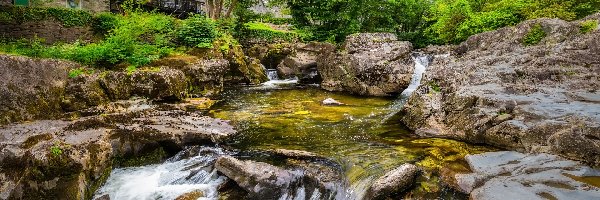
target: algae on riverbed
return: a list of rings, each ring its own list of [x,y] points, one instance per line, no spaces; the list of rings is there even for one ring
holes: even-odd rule
[[[260,150],[281,149],[302,150],[316,153],[340,163],[354,189],[360,190],[359,185],[364,185],[373,179],[407,162],[415,163],[426,171],[417,188],[409,195],[422,196],[440,195],[441,189],[436,172],[443,166],[463,165],[465,155],[490,151],[490,148],[472,145],[452,140],[430,138],[426,139],[418,138],[400,124],[385,123],[381,120],[390,113],[393,100],[388,98],[370,98],[345,95],[311,88],[302,89],[254,90],[248,89],[228,91],[222,98],[222,102],[214,106],[210,112],[214,117],[232,121],[242,133],[230,145],[241,150]],[[332,106],[322,105],[321,100],[332,98],[345,104],[341,106]]]

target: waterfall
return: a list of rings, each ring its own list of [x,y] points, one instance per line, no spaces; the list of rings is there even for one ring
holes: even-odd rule
[[[95,197],[97,198],[105,195],[109,195],[110,199],[132,200],[153,199],[174,199],[184,194],[196,191],[201,191],[204,195],[205,199],[218,199],[218,186],[224,183],[228,178],[218,175],[213,165],[217,158],[222,155],[229,154],[222,149],[211,147],[191,147],[179,153],[174,157],[161,164],[151,165],[139,167],[134,167],[114,169],[107,181],[105,185],[96,192]]]
[[[420,86],[423,74],[426,70],[430,63],[434,57],[423,53],[417,52],[412,53],[412,58],[414,62],[414,69],[411,81],[408,87],[401,93],[399,98],[397,99],[387,108],[388,114],[383,118],[382,123],[384,123],[388,121],[401,110],[404,105],[415,90]]]
[[[270,81],[279,80],[278,73],[277,75],[277,70],[275,69],[268,69],[266,70],[267,76]]]

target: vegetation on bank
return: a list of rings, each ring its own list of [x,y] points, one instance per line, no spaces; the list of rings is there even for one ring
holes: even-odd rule
[[[298,34],[292,31],[276,30],[265,24],[257,22],[245,22],[234,19],[222,19],[216,20],[200,15],[193,15],[185,19],[180,19],[167,15],[151,11],[145,11],[133,6],[125,14],[101,13],[94,15],[84,11],[72,9],[47,8],[8,7],[0,10],[0,21],[21,23],[26,21],[57,20],[63,23],[66,27],[79,26],[92,28],[99,39],[95,41],[79,41],[72,43],[58,43],[49,45],[41,38],[32,40],[22,39],[18,40],[10,39],[4,39],[0,41],[0,52],[43,58],[56,58],[69,60],[91,66],[112,68],[116,66],[129,66],[132,70],[137,66],[147,65],[153,61],[172,54],[183,54],[195,48],[218,48],[223,51],[229,51],[229,46],[239,44],[237,39],[245,39],[249,37],[260,38],[269,41],[296,41],[300,38]]]
[[[388,0],[384,1],[376,0],[323,0],[319,1],[305,0],[279,0],[270,2],[286,6],[292,11],[293,23],[297,28],[312,32],[315,40],[338,42],[343,41],[347,35],[359,32],[394,32],[403,40],[407,40],[420,47],[432,44],[455,44],[466,40],[469,36],[479,33],[513,25],[525,20],[545,17],[572,20],[579,19],[596,12],[600,11],[600,0],[460,0]]]

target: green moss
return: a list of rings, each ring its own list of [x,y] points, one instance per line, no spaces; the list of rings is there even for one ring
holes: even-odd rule
[[[84,26],[88,26],[92,24],[93,17],[91,13],[81,10],[77,9],[55,8],[27,7],[15,6],[10,6],[6,7],[0,7],[0,21],[7,22],[11,22],[22,23],[30,21],[41,21],[49,19],[54,19],[62,23],[65,27]]]
[[[537,44],[543,39],[546,37],[546,33],[545,32],[540,24],[535,24],[525,36],[523,39],[522,43],[526,46],[536,45]]]
[[[596,20],[586,20],[588,21],[581,22],[580,25],[580,33],[584,34],[589,33],[597,29],[598,27],[598,21]]]
[[[436,93],[440,93],[441,92],[441,88],[437,82],[435,81],[430,81],[428,84],[432,91]]]
[[[286,31],[273,29],[272,27],[267,24],[258,22],[250,22],[245,24],[247,31],[244,37],[250,39],[254,38],[255,39],[260,39],[264,40],[268,42],[283,41],[292,42],[297,41],[301,38],[299,34],[295,32],[291,31]]]
[[[27,138],[25,142],[23,143],[21,147],[27,149],[32,147],[39,143],[39,142],[44,141],[50,140],[54,137],[51,134],[47,133],[45,134],[37,135]]]
[[[122,157],[118,157],[114,158],[114,162],[116,166],[123,167],[133,167],[142,166],[146,165],[159,163],[163,161],[167,156],[167,154],[165,150],[161,147],[152,151],[138,156]]]

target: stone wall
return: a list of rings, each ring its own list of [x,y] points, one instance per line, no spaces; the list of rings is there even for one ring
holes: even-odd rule
[[[62,23],[54,20],[46,20],[44,21],[30,21],[22,23],[0,23],[0,38],[4,38],[19,39],[23,38],[27,39],[42,38],[46,43],[50,44],[58,42],[73,42],[77,40],[88,41],[93,39],[93,32],[90,27],[64,27]]]
[[[92,12],[96,13],[99,12],[106,12],[110,11],[110,0],[77,0],[81,3],[80,4],[78,8]],[[47,7],[68,8],[67,0],[53,0],[53,1],[45,3],[44,2],[42,6]],[[13,5],[13,0],[0,0],[0,6],[8,6]]]

